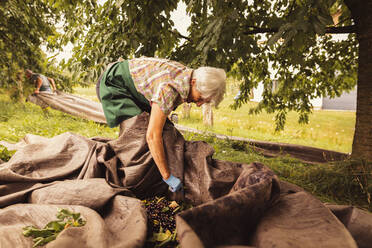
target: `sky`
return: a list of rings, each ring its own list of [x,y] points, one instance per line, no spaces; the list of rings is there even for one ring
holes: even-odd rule
[[[171,18],[175,25],[175,27],[182,35],[187,36],[188,34],[187,29],[188,27],[191,23],[191,19],[190,17],[186,15],[186,5],[184,2],[180,2],[178,5],[177,9],[171,13]],[[63,59],[67,60],[72,57],[72,53],[73,45],[70,43],[62,49],[62,51],[52,53],[47,51],[45,47],[42,48],[49,58],[50,57],[56,55],[56,57],[55,57],[58,62],[63,60]],[[106,0],[100,0],[101,4]]]

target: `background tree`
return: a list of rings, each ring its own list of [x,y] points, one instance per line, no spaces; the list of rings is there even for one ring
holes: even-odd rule
[[[59,89],[70,90],[74,83],[70,75],[66,73],[55,65],[53,60],[47,60],[45,53],[41,50],[41,45],[48,45],[47,40],[53,40],[54,36],[59,36],[55,26],[61,19],[62,14],[72,10],[72,4],[62,5],[63,1],[29,0],[5,0],[0,2],[0,79],[0,88],[12,88],[16,83],[20,71],[29,68],[36,72],[44,73],[49,76],[54,77]],[[50,41],[49,45],[54,45]]]
[[[283,0],[279,1],[261,0],[185,0],[191,20],[188,37],[184,37],[173,29],[174,24],[170,19],[170,12],[176,8],[178,1],[143,1],[113,0],[90,10],[91,15],[81,14],[76,17],[81,28],[72,35],[66,36],[65,41],[71,38],[80,44],[75,48],[75,55],[69,63],[75,70],[86,71],[81,75],[94,81],[107,63],[122,57],[138,56],[142,55],[167,57],[181,61],[191,66],[208,65],[225,68],[234,77],[243,80],[240,86],[241,95],[233,107],[237,108],[248,101],[250,90],[260,82],[264,84],[263,101],[250,113],[258,113],[264,109],[270,113],[275,112],[278,131],[284,127],[287,111],[298,111],[300,122],[306,123],[312,110],[310,99],[327,95],[331,97],[339,96],[345,91],[352,90],[357,83],[358,89],[356,127],[352,155],[356,158],[372,159],[372,100],[370,75],[372,48],[367,46],[371,39],[372,18],[368,15],[372,8],[372,2],[359,0]],[[331,33],[351,33],[346,39],[340,40],[332,38]],[[340,22],[335,26],[330,15],[341,12]],[[279,84],[274,92],[271,85],[274,78]],[[274,70],[273,78],[270,77],[270,67]],[[70,22],[76,25],[76,21],[72,18]]]
[[[125,59],[132,56],[152,56],[156,55],[168,58],[178,43],[178,33],[173,30],[174,23],[170,19],[170,12],[176,9],[178,1],[168,0],[154,0],[150,1],[134,0],[113,0],[111,1],[105,1],[103,5],[98,5],[96,1],[80,2],[77,6],[73,15],[66,18],[65,27],[69,31],[65,33],[60,41],[60,44],[66,44],[70,41],[75,42],[76,45],[73,50],[74,54],[73,58],[69,62],[70,68],[74,71],[79,71],[81,80],[89,82],[94,82],[107,64],[116,60],[121,57]]]

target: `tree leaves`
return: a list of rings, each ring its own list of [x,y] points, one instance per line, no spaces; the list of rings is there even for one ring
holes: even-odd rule
[[[179,1],[164,1],[114,0],[98,5],[96,1],[73,1],[71,6],[60,0],[49,1],[49,13],[53,14],[54,8],[60,11],[64,18],[63,28],[67,31],[63,34],[56,34],[55,30],[48,37],[51,47],[60,47],[70,41],[75,43],[73,58],[63,65],[79,76],[79,82],[91,83],[95,81],[107,64],[116,60],[120,57],[126,58],[143,56],[158,56],[177,60],[193,67],[204,65],[221,67],[228,71],[230,75],[241,81],[241,96],[233,106],[238,107],[248,101],[251,89],[261,83],[267,88],[263,101],[252,113],[265,109],[269,111],[279,111],[278,119],[279,127],[285,120],[284,113],[294,110],[300,113],[299,121],[307,121],[306,115],[311,111],[310,98],[323,95],[334,96],[355,86],[357,62],[356,58],[357,46],[355,35],[343,40],[335,40],[324,34],[325,30],[333,23],[331,15],[342,9],[342,18],[349,24],[350,13],[341,0],[311,0],[251,1],[235,0],[231,1],[219,0],[186,0],[188,14],[192,20],[187,39],[182,39],[180,35],[174,28],[174,24],[170,17],[170,13],[175,10]],[[279,30],[275,33],[247,35],[246,31],[259,28]],[[275,93],[269,93],[270,84],[275,78],[280,86]]]
[[[75,42],[80,44],[79,49],[74,49],[74,56],[69,62],[70,67],[80,71],[81,79],[88,82],[94,82],[97,78],[98,72],[109,63],[115,61],[120,57],[127,58],[131,56],[154,56],[156,52],[160,56],[168,56],[179,39],[177,33],[173,32],[173,22],[169,19],[170,13],[177,7],[177,1],[143,1],[116,0],[112,1],[107,1],[98,8],[90,8],[89,13],[86,11],[73,17],[66,18],[66,23],[73,27],[79,28],[79,26],[87,27],[85,31],[80,33]],[[85,9],[88,5],[83,1],[77,5]],[[71,35],[67,33],[66,39]]]
[[[0,6],[0,45],[1,49],[0,58],[0,88],[12,88],[19,81],[24,81],[16,77],[20,72],[27,68],[39,73],[45,73],[57,77],[56,82],[60,89],[66,89],[71,90],[73,80],[60,70],[56,68],[53,60],[47,60],[45,55],[40,46],[45,45],[47,48],[60,47],[58,40],[59,34],[55,26],[62,16],[61,9],[55,9],[61,7],[66,8],[65,1],[59,0],[50,1],[40,0],[31,1],[10,0],[3,2]]]

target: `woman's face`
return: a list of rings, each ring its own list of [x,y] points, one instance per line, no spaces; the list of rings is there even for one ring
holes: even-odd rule
[[[205,103],[209,103],[211,101],[211,97],[204,99],[201,94],[196,88],[196,82],[194,78],[191,82],[191,87],[188,99],[187,100],[188,103],[193,102],[199,107]]]

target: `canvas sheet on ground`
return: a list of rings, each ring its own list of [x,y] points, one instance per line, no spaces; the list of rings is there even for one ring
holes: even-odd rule
[[[101,103],[89,100],[75,95],[57,91],[56,93],[42,92],[36,95],[35,94],[28,96],[27,100],[44,108],[48,107],[79,117],[99,123],[106,123],[106,121],[101,104]]]
[[[63,207],[80,213],[87,221],[85,226],[77,228],[68,228],[62,231],[55,240],[48,243],[45,247],[143,247],[146,237],[147,216],[140,199],[155,195],[170,194],[162,180],[148,149],[145,138],[149,115],[144,113],[121,123],[119,139],[87,138],[71,133],[66,133],[50,138],[28,135],[17,144],[1,143],[6,146],[17,151],[9,161],[0,165],[0,247],[32,247],[32,239],[22,236],[22,227],[28,225],[43,226],[55,217],[57,209]],[[163,136],[167,158],[172,173],[182,179],[185,186],[184,197],[196,207],[178,213],[176,218],[177,234],[181,247],[335,247],[368,247],[372,242],[372,217],[370,213],[348,206],[327,206],[300,188],[282,181],[265,165],[258,163],[244,164],[212,159],[213,148],[205,142],[185,141],[183,137],[171,123],[166,123]]]

